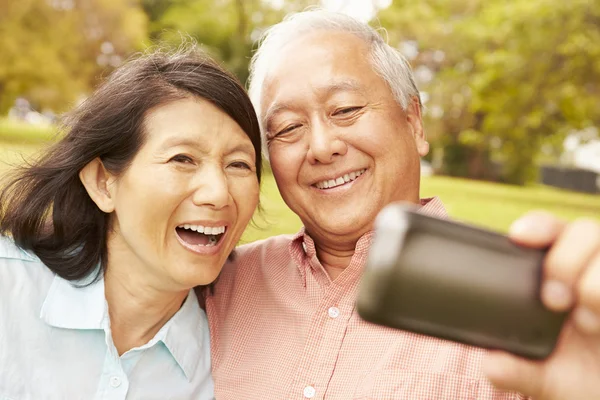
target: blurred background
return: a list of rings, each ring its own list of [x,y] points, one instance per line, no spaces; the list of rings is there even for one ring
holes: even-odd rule
[[[511,221],[528,210],[543,208],[571,219],[581,216],[600,217],[600,0],[169,0],[0,0],[0,177],[24,158],[32,157],[54,140],[55,124],[63,113],[81,102],[109,72],[133,54],[159,42],[174,47],[191,36],[244,82],[255,42],[263,30],[282,19],[286,14],[316,5],[350,14],[377,27],[410,61],[422,93],[426,131],[433,151],[422,161],[422,196],[441,196],[452,217],[505,232]],[[280,199],[271,175],[267,173],[262,190],[263,214],[257,216],[244,237],[244,242],[276,234],[295,232],[301,224]]]

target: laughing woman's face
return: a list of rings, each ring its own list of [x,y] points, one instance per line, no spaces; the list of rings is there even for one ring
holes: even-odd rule
[[[126,171],[106,185],[113,205],[112,227],[108,243],[108,268],[123,268],[139,271],[161,287],[177,290],[210,283],[215,279],[250,220],[258,203],[259,187],[256,172],[256,154],[251,141],[235,121],[208,101],[196,98],[186,98],[158,107],[149,112],[145,119],[145,142]]]

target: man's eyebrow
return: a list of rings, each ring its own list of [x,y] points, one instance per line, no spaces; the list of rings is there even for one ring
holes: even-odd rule
[[[352,79],[344,80],[343,81],[335,82],[329,85],[324,86],[318,90],[327,96],[337,92],[346,91],[362,92],[364,91],[363,87],[359,83]]]
[[[266,112],[263,120],[264,124],[267,129],[269,128],[269,125],[274,116],[279,113],[287,110],[292,109],[292,108],[291,104],[285,103],[276,103],[269,107]]]
[[[347,91],[363,93],[364,89],[357,81],[350,79],[344,80],[325,85],[317,89],[322,97],[328,97],[335,93]],[[270,122],[275,115],[283,111],[289,110],[294,108],[290,102],[283,102],[279,103],[276,103],[267,109],[263,120],[267,130]]]

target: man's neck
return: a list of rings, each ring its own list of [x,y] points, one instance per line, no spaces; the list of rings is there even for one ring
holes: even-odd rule
[[[176,313],[181,307],[189,291],[175,292],[160,291],[148,285],[131,275],[126,273],[112,272],[109,266],[105,275],[105,293],[110,319],[112,336],[115,347],[120,355],[135,347],[139,347],[149,342],[156,334]]]
[[[318,259],[328,274],[331,280],[334,281],[349,265],[355,252],[355,247],[345,249],[337,248],[329,248],[326,246],[322,246],[316,245],[316,251]]]
[[[343,236],[336,236],[325,234],[320,232],[313,234],[307,232],[314,242],[317,257],[333,282],[348,266],[349,266],[355,253],[357,243],[363,235],[372,228],[365,228],[363,232],[354,233],[353,235]]]
[[[335,235],[329,232],[324,232],[320,230],[318,226],[313,226],[309,229],[305,222],[306,231],[314,242],[317,256],[321,264],[329,275],[330,279],[333,281],[349,266],[356,250],[356,246],[358,242],[365,234],[373,229],[372,225],[367,226],[360,230],[346,235]],[[421,203],[418,195],[413,203],[420,205]]]

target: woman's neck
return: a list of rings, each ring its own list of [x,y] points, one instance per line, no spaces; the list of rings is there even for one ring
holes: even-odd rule
[[[156,334],[176,313],[181,307],[187,296],[188,291],[176,292],[159,291],[127,273],[119,273],[108,268],[105,275],[105,293],[110,319],[113,342],[120,356],[132,348],[142,346],[152,339]]]

